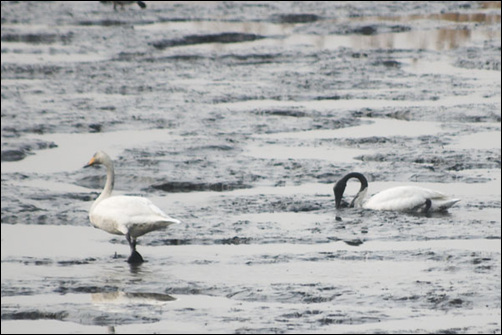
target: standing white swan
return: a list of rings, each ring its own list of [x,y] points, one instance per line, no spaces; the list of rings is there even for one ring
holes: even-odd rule
[[[136,250],[136,239],[140,236],[153,231],[165,228],[172,224],[179,223],[179,221],[170,217],[146,198],[135,196],[111,196],[114,184],[114,170],[113,163],[109,156],[103,151],[98,151],[91,159],[85,167],[100,164],[106,165],[107,173],[106,183],[102,192],[94,202],[90,209],[89,214],[90,221],[93,226],[112,234],[121,235],[125,235],[131,249],[131,254],[127,261],[130,263],[143,263],[143,258]]]
[[[368,188],[368,181],[361,173],[353,172],[346,175],[334,185],[334,189],[336,208],[342,207],[342,199],[346,184],[349,179],[354,178],[358,179],[361,184],[360,190],[350,204],[349,207],[364,208],[376,210],[391,210],[400,211],[423,212],[425,213],[430,212],[445,211],[461,199],[455,199],[437,191],[415,186],[406,186],[394,187],[377,193],[367,200],[365,199]]]

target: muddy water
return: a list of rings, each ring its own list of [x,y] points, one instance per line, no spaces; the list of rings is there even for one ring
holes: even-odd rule
[[[2,241],[2,333],[423,333],[500,333],[501,281],[500,2],[293,2],[148,2],[144,11],[135,5],[114,11],[112,6],[94,2],[2,2]],[[104,183],[104,169],[81,169],[94,152],[102,148],[116,160],[116,194],[145,195],[182,224],[141,237],[138,248],[147,262],[134,268],[125,263],[129,248],[124,239],[89,227],[87,212]],[[370,193],[403,184],[415,184],[440,190],[463,200],[447,213],[424,216],[334,208],[332,184],[347,172],[358,170],[370,178]],[[355,194],[359,184],[349,182],[347,195]]]

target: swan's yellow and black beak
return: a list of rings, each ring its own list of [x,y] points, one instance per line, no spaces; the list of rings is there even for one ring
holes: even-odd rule
[[[94,165],[95,163],[95,157],[90,158],[92,159],[82,168],[86,168]]]

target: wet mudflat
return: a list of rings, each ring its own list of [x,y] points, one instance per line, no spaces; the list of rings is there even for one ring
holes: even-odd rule
[[[149,2],[144,10],[135,5],[114,11],[112,5],[95,2],[2,2],[2,198],[1,203],[2,333],[437,333],[501,333],[501,281],[500,2]],[[164,232],[154,232],[140,238],[138,249],[147,261],[138,267],[125,263],[129,250],[125,238],[91,228],[86,214],[104,184],[105,169],[81,169],[96,151],[102,149],[116,161],[116,194],[143,195],[182,223]],[[433,188],[462,199],[448,214],[416,215],[355,209],[335,210],[332,184],[351,170],[364,173],[370,181],[370,194],[396,185],[413,184]],[[348,195],[357,193],[358,183],[348,184]]]

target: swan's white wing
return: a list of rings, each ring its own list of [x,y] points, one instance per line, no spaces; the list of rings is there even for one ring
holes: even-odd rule
[[[431,199],[431,211],[440,210],[444,210],[460,200],[456,199],[452,199],[442,193],[437,191],[415,186],[402,186],[388,189],[378,193],[373,196],[364,204],[364,208],[367,208],[377,210],[386,210],[409,211],[423,209],[425,208],[426,199]]]
[[[149,200],[143,197],[125,196],[115,196],[103,200],[96,205],[91,211],[90,218],[93,225],[110,233],[115,234],[124,234],[128,233],[133,237],[137,237],[149,232],[163,228],[175,223],[179,223],[179,221],[170,217],[157,207]]]

